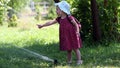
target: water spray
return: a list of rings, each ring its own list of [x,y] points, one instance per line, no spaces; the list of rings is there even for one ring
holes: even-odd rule
[[[58,60],[57,59],[53,59],[49,58],[46,56],[44,56],[32,51],[24,48],[20,48],[23,50],[32,54],[33,54],[41,59],[52,62],[53,63],[55,64],[53,65],[57,65],[58,64]]]

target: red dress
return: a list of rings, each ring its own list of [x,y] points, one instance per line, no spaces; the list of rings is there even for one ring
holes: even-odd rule
[[[63,19],[59,18],[56,18],[56,19],[58,22],[60,26],[59,27],[59,34],[60,46],[60,50],[64,51],[69,50],[78,49],[76,48],[81,48],[82,47],[82,43],[81,39],[77,33],[76,32],[75,26],[70,22],[69,21],[67,17]],[[74,19],[71,17],[73,16],[68,17],[70,18],[70,20]]]

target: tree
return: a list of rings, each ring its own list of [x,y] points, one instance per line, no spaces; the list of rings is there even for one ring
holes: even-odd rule
[[[108,4],[108,0],[104,0],[104,6],[106,7]]]
[[[100,0],[102,1],[97,1],[97,2],[99,6],[99,8],[100,12],[99,10],[100,15],[99,13],[100,21],[100,25],[102,33],[102,37],[105,41],[106,38],[106,41],[110,41],[117,40],[117,39],[119,35],[118,28],[119,22],[118,21],[118,17],[119,9],[118,8],[120,5],[118,0],[102,0],[104,1]]]
[[[54,0],[55,4],[56,3],[60,2],[60,0]]]
[[[9,4],[8,2],[8,6],[9,6],[16,11],[20,11],[23,7],[27,5],[27,3],[31,0],[10,0]]]
[[[7,5],[10,0],[0,0],[0,25],[3,25],[3,22],[5,19],[6,14],[8,6]]]
[[[97,5],[96,0],[91,0],[91,4],[92,16],[93,28],[93,37],[94,41],[99,41],[101,38],[101,33],[99,23],[99,17]]]

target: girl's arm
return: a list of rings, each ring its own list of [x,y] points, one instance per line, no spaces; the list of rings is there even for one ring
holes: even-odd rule
[[[47,22],[44,24],[40,24],[36,25],[39,27],[37,28],[40,28],[52,25],[53,24],[57,23],[57,21],[56,20],[52,20],[48,22]]]

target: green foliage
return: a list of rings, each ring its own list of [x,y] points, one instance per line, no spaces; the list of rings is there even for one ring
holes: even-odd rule
[[[102,37],[108,40],[116,40],[117,39],[119,34],[118,33],[118,24],[119,26],[118,21],[118,7],[120,6],[118,1],[116,0],[111,0],[107,2],[107,5],[105,5],[104,6],[103,1],[98,1],[99,9],[99,11],[100,25],[102,33]]]
[[[10,19],[9,24],[8,22],[8,27],[16,27],[17,25],[17,17],[14,13]]]
[[[104,0],[96,0],[97,2],[99,12],[100,26],[102,35],[102,39],[111,40],[115,40],[117,39],[119,34],[118,33],[118,11],[119,13],[118,8],[120,5],[118,1],[119,0],[106,0],[108,1],[107,4],[106,8],[104,5]],[[93,31],[92,26],[92,21],[91,16],[92,18],[91,13],[91,5],[90,0],[74,0],[70,1],[68,0],[72,6],[72,11],[71,9],[72,15],[73,15],[80,21],[82,25],[82,29],[81,34],[83,38],[84,41],[84,39],[88,41],[88,40],[91,41],[92,39],[92,35]]]
[[[48,11],[48,17],[47,15],[46,19],[53,19],[57,17],[56,10],[57,9],[53,6],[51,6]]]
[[[7,17],[7,11],[8,9],[12,8],[16,13],[16,11],[20,11],[20,9],[24,7],[24,6],[28,4],[26,3],[30,1],[26,0],[0,0],[0,25],[2,25],[4,21]],[[11,8],[9,8],[9,7],[10,7]],[[11,14],[11,16],[12,16],[12,15]]]
[[[54,2],[53,0],[32,0],[37,3],[38,2],[48,2],[49,4],[49,6],[51,6],[55,3]]]
[[[8,5],[7,7],[7,5],[9,1],[10,0],[0,0],[0,25],[2,25],[4,20],[5,20],[6,13]]]
[[[39,21],[40,19],[40,7],[41,6],[37,5],[35,7],[36,14],[37,13],[35,17],[35,19]]]
[[[40,19],[52,19],[56,17],[56,13],[55,9],[56,9],[54,6],[54,1],[52,0],[43,0],[45,1],[41,0],[32,0],[37,3],[39,2],[43,3],[41,2],[47,2],[49,4],[46,6],[50,8],[47,8],[47,11],[42,11],[44,10],[44,7],[43,5],[36,5],[36,7],[39,6],[39,8],[35,8],[37,9],[36,10],[37,15],[35,17],[36,20],[39,20],[40,16],[41,11],[42,12],[41,16],[42,18]],[[37,11],[38,9],[41,8],[43,8],[42,10]]]
[[[120,34],[120,6],[118,8],[118,30]],[[120,1],[119,0],[119,5],[120,5]]]
[[[91,15],[90,2],[90,0],[85,1],[87,0],[77,0],[75,1],[73,0],[73,2],[69,1],[72,3],[72,7],[71,11],[73,16],[74,16],[81,22],[82,28],[81,34],[83,39],[90,39],[92,35],[92,28]]]
[[[26,4],[30,1],[28,0],[10,0],[10,3],[9,1],[8,6],[13,7],[11,8],[17,11],[19,11],[26,5],[28,5]]]

